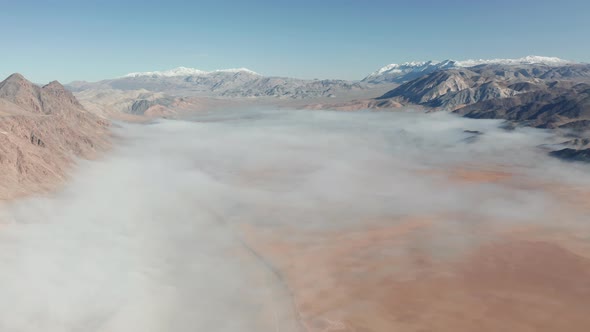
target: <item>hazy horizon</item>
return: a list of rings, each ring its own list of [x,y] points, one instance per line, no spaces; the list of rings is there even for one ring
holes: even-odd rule
[[[553,56],[580,62],[589,62],[590,47],[576,42],[584,39],[590,25],[585,16],[590,9],[590,4],[579,0],[553,1],[522,1],[518,3],[502,0],[493,4],[465,1],[423,1],[419,3],[408,1],[299,1],[295,3],[281,3],[257,0],[245,3],[237,1],[191,2],[177,0],[164,2],[131,0],[123,2],[109,0],[93,3],[63,0],[50,3],[35,1],[7,2],[0,13],[0,27],[11,32],[2,38],[2,47],[6,50],[0,63],[0,76],[5,77],[17,71],[38,84],[56,80],[65,83],[79,80],[94,81],[121,76],[130,72],[165,70],[182,66],[206,70],[245,67],[265,75],[304,78],[327,78],[357,80],[387,64],[427,60],[497,58],[517,58],[529,55]]]

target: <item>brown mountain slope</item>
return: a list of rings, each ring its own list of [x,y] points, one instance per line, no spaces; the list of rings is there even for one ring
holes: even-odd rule
[[[483,101],[466,106],[455,111],[456,113],[473,118],[504,119],[515,121],[535,127],[552,128],[564,126],[576,129],[588,129],[587,122],[590,118],[590,85],[583,83],[570,87],[553,86],[535,91],[523,93],[507,98],[500,98]]]
[[[574,64],[557,67],[538,65],[516,66],[492,65],[483,65],[467,68],[461,68],[442,70],[423,76],[402,85],[386,93],[377,99],[393,99],[399,102],[417,104],[429,107],[434,107],[454,110],[464,106],[486,101],[512,97],[527,92],[565,89],[567,84],[590,81],[590,65],[582,64]]]
[[[93,158],[98,152],[107,148],[109,144],[109,122],[86,111],[69,91],[65,90],[61,84],[55,81],[43,87],[39,87],[28,81],[20,74],[13,74],[0,84],[0,201],[32,193],[48,190],[56,186],[65,176],[68,169],[72,167],[74,158]]]

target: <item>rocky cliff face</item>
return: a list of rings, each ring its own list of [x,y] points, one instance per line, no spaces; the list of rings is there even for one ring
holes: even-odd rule
[[[71,93],[58,82],[54,82],[42,87],[36,86],[18,74],[13,74],[0,84],[0,200],[12,198],[53,188],[66,176],[67,172],[72,166],[74,158],[91,158],[109,146],[109,122],[85,110]]]

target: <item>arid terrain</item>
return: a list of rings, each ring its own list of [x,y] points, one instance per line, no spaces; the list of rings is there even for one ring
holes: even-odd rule
[[[588,187],[566,186],[554,193],[538,183],[527,183],[527,189],[545,193],[557,202],[546,218],[525,223],[507,218],[496,220],[467,214],[433,215],[413,215],[360,221],[360,225],[337,231],[298,231],[293,229],[245,227],[244,233],[251,246],[278,269],[289,285],[299,316],[307,331],[496,331],[500,330],[523,331],[584,331],[590,323],[586,309],[590,304],[590,234],[581,216],[590,216]],[[522,179],[521,175],[499,176],[486,170],[486,165],[474,166],[467,175],[439,174],[450,180],[449,185],[479,185],[489,183],[510,186],[509,181]],[[577,214],[579,221],[573,225],[563,225],[574,218]],[[575,209],[574,213],[561,211]]]

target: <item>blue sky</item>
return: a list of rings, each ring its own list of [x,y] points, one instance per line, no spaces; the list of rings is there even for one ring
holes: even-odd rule
[[[92,81],[119,76],[129,72],[159,70],[183,66],[209,70],[225,68],[246,67],[263,74],[309,78],[329,78],[358,79],[386,64],[413,60],[518,57],[529,55],[556,56],[577,61],[590,62],[590,1],[574,0],[551,1],[513,0],[478,1],[474,0],[423,1],[335,0],[264,1],[260,0],[239,1],[121,0],[0,0],[0,75],[4,77],[17,71],[36,82],[86,80]]]

